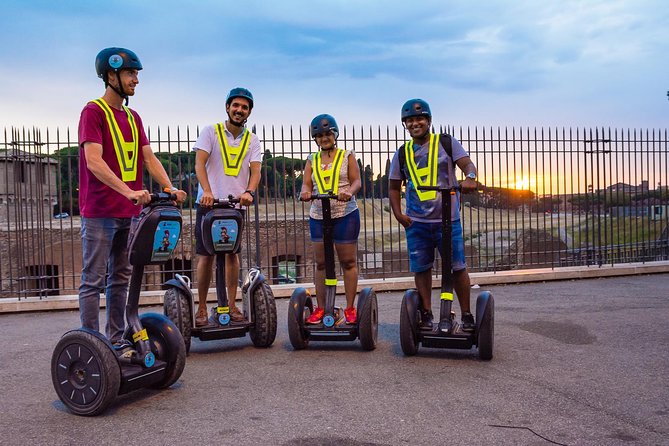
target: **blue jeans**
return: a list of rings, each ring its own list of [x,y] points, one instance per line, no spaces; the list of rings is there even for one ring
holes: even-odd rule
[[[105,286],[107,320],[106,329],[106,336],[113,342],[122,338],[125,324],[124,314],[131,271],[128,255],[128,239],[131,222],[130,218],[82,218],[81,228],[82,244],[82,272],[79,290],[79,306],[81,323],[83,327],[99,331],[99,310],[100,292]]]
[[[359,210],[355,209],[353,212],[339,218],[332,219],[333,229],[333,242],[336,244],[350,244],[357,243],[360,230],[360,221]],[[323,226],[323,220],[318,220],[310,217],[309,223],[310,227],[310,237],[312,242],[318,243],[322,243],[324,235]]]
[[[442,253],[441,245],[442,233],[441,222],[431,223],[426,223],[413,221],[410,226],[406,228],[406,233],[410,264],[410,271],[416,273],[426,271],[432,268],[435,258],[435,248],[439,249],[441,255]],[[464,248],[463,232],[460,220],[451,221],[452,235],[452,268],[454,272],[462,270],[466,268],[466,264]]]

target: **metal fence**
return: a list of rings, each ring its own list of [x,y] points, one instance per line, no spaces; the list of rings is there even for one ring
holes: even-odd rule
[[[462,214],[468,263],[472,271],[496,271],[508,269],[611,264],[635,261],[647,262],[668,259],[669,189],[667,179],[669,156],[667,130],[612,129],[439,127],[459,139],[478,168],[480,182],[486,186],[482,193],[463,196]],[[81,271],[80,220],[78,216],[78,155],[76,133],[67,129],[12,128],[4,130],[4,142],[0,142],[0,235],[2,244],[0,271],[0,297],[13,297],[77,293]],[[314,268],[308,233],[308,205],[298,201],[303,163],[315,147],[306,128],[258,126],[253,129],[260,138],[265,154],[259,202],[260,235],[258,243],[262,265],[273,283],[311,282]],[[404,232],[391,214],[387,196],[387,173],[392,156],[407,137],[402,127],[361,127],[344,127],[337,145],[355,150],[360,166],[363,186],[358,198],[362,222],[358,247],[360,278],[409,276]],[[193,198],[198,193],[191,147],[199,134],[199,128],[160,128],[148,128],[148,137],[173,181]],[[174,261],[161,268],[152,268],[146,273],[145,289],[156,289],[177,271],[194,277],[194,216],[191,199],[183,209],[184,230]],[[244,240],[243,269],[255,263],[255,231],[247,229]],[[250,229],[254,228],[254,210],[249,211]],[[155,187],[147,176],[146,187]]]

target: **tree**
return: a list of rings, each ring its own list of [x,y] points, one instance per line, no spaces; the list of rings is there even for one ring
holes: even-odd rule
[[[69,146],[55,151],[52,157],[58,161],[59,167],[59,175],[57,179],[57,187],[60,192],[59,202],[55,205],[54,214],[63,212],[67,212],[71,215],[79,215],[78,197],[79,197],[79,146]]]
[[[277,198],[280,197],[298,197],[302,184],[302,175],[306,162],[305,160],[280,156],[273,157],[270,152],[266,151],[263,158],[262,173],[261,177],[269,197]]]

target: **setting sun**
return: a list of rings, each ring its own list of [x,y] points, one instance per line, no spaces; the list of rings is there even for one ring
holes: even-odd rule
[[[528,178],[522,177],[524,178],[516,178],[516,181],[514,187],[516,189],[522,190],[526,190],[529,189],[530,185],[530,181]]]

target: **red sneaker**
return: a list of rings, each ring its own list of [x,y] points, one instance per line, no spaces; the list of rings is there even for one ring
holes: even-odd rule
[[[355,324],[357,321],[357,315],[356,308],[354,307],[349,307],[344,310],[345,319],[348,324]]]
[[[309,324],[320,324],[324,316],[324,308],[316,307],[314,311],[305,321]]]

